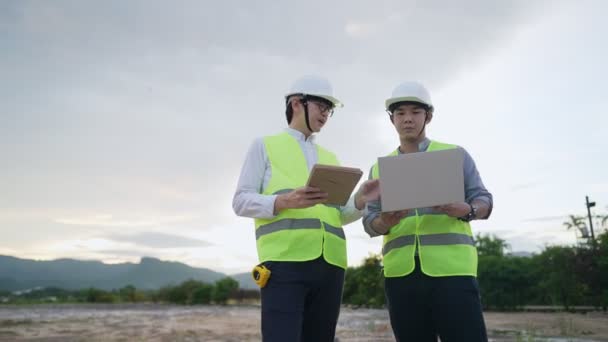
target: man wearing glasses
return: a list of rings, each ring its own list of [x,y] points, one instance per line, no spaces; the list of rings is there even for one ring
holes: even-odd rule
[[[347,265],[345,237],[342,226],[360,218],[366,201],[378,199],[378,180],[366,181],[344,207],[323,205],[329,195],[319,189],[305,186],[310,171],[314,164],[339,165],[335,154],[314,143],[315,133],[319,133],[333,113],[335,107],[342,107],[340,101],[334,97],[331,84],[323,77],[307,76],[296,80],[285,97],[288,127],[281,133],[256,139],[248,151],[233,200],[233,209],[237,215],[254,218],[256,230],[256,244],[261,265],[272,271],[269,280],[261,289],[262,307],[262,341],[333,341],[340,308],[345,269]]]

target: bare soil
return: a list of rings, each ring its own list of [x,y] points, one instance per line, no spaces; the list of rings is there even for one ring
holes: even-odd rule
[[[122,304],[96,305],[60,305],[0,306],[0,341],[174,341],[260,341],[260,308],[255,306],[182,306],[147,304]],[[485,312],[485,318],[491,341],[528,341],[575,342],[608,341],[608,315],[604,313],[573,314],[565,313],[503,313]],[[394,341],[386,310],[354,309],[343,307],[336,333],[339,341]]]

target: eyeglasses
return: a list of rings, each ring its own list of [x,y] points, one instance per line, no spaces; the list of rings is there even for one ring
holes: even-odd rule
[[[330,117],[332,116],[334,112],[334,108],[333,105],[329,105],[318,101],[312,100],[308,100],[305,102],[309,103],[313,103],[317,106],[321,113],[326,112],[327,112]]]

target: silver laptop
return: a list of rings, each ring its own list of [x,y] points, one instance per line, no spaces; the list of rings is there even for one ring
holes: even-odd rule
[[[463,153],[462,149],[452,149],[439,151],[412,153],[378,158],[380,179],[381,203],[383,212],[436,206],[464,201]]]

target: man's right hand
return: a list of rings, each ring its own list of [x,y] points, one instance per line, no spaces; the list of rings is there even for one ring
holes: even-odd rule
[[[398,224],[403,218],[407,216],[409,210],[399,210],[401,211],[385,212],[381,213],[373,222],[373,229],[379,233],[384,235],[388,233],[392,227]]]
[[[274,204],[274,214],[276,215],[281,211],[285,209],[296,209],[312,207],[317,204],[325,203],[329,195],[325,192],[321,191],[321,189],[312,187],[302,187],[287,193],[278,195]]]

